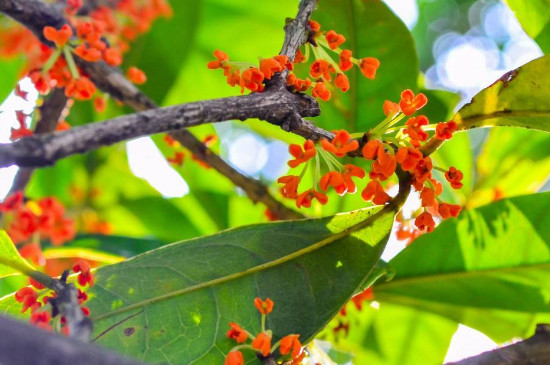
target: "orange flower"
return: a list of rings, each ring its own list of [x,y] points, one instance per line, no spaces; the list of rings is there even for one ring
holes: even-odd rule
[[[350,87],[349,81],[346,75],[342,73],[339,73],[336,77],[334,83],[334,84],[344,92],[348,91]]]
[[[244,330],[237,324],[233,322],[229,323],[229,325],[231,328],[227,331],[226,336],[231,339],[235,339],[237,343],[241,343],[245,342],[248,336],[245,330]]]
[[[89,62],[96,62],[100,60],[102,56],[101,52],[98,50],[94,48],[89,48],[85,46],[87,45],[82,44],[77,47],[76,47],[74,51],[76,55]]]
[[[341,195],[345,194],[347,190],[347,187],[341,174],[341,173],[334,171],[330,171],[322,176],[320,180],[320,187],[322,191],[327,191],[329,185],[332,185],[337,193]]]
[[[388,116],[392,116],[400,112],[401,110],[399,106],[399,104],[392,102],[388,100],[385,100],[383,106],[383,110],[385,115]]]
[[[318,192],[317,191],[313,189],[309,189],[301,194],[296,198],[296,204],[297,208],[301,208],[303,206],[307,208],[311,207],[311,204],[313,199],[317,199],[322,206],[328,202],[328,198],[324,193]]]
[[[38,231],[40,222],[38,217],[29,209],[26,207],[21,208],[16,211],[12,221],[8,227],[8,233],[14,243],[22,242],[30,238],[34,233]]]
[[[35,312],[31,314],[30,321],[30,323],[34,326],[47,330],[51,330],[50,319],[51,321],[51,316],[49,312],[47,311],[35,311]]]
[[[331,50],[334,50],[340,46],[346,40],[344,36],[335,32],[334,30],[331,30],[326,33],[325,37]]]
[[[438,123],[436,126],[436,133],[435,135],[437,139],[444,140],[450,139],[452,138],[452,134],[457,130],[457,125],[452,119],[451,121],[444,123],[446,122]]]
[[[323,138],[321,142],[323,148],[338,157],[343,157],[349,152],[353,151],[359,148],[359,144],[357,140],[352,139],[350,135],[347,131],[343,130],[335,131],[331,131],[336,134],[335,135],[331,142]]]
[[[297,358],[300,354],[301,350],[301,344],[299,340],[300,335],[287,335],[281,339],[279,352],[284,355],[291,353],[293,359]]]
[[[412,171],[416,165],[423,157],[422,153],[416,148],[400,147],[396,154],[396,160],[401,166],[404,171]]]
[[[179,152],[175,152],[174,156],[166,158],[166,159],[168,162],[178,166],[180,166],[183,164],[185,157],[185,153],[181,151],[177,151]]]
[[[461,181],[463,178],[463,173],[459,170],[454,167],[450,167],[448,171],[445,173],[445,177],[454,189],[459,189],[463,187],[463,183]]]
[[[341,70],[344,71],[350,70],[353,66],[353,63],[351,62],[352,52],[351,50],[344,50],[340,53],[339,58],[339,65]]]
[[[372,199],[373,203],[377,205],[381,205],[386,203],[391,199],[389,195],[385,193],[384,189],[378,180],[371,180],[364,189],[362,193],[362,197],[365,201],[369,201]]]
[[[288,56],[284,55],[277,55],[273,57],[276,61],[280,62],[279,63],[282,67],[284,69],[292,70],[293,68],[293,63],[289,60]]]
[[[280,188],[280,191],[283,196],[287,198],[294,199],[298,196],[297,191],[298,186],[300,181],[300,177],[292,175],[286,175],[288,176],[283,176],[278,179],[277,182],[285,184],[284,186]]]
[[[384,152],[384,150],[383,143],[379,140],[370,140],[363,146],[362,151],[363,157],[366,159],[371,160],[375,159],[378,155]]]
[[[302,163],[306,162],[315,156],[316,152],[315,145],[312,140],[306,140],[304,144],[303,150],[299,145],[295,144],[289,144],[289,152],[296,159],[288,161],[288,165],[292,168],[296,167]]]
[[[38,293],[33,289],[29,287],[24,287],[16,292],[15,294],[15,298],[17,302],[22,303],[23,305],[21,312],[22,313],[26,312],[31,306],[37,302],[38,297]]]
[[[260,351],[264,357],[268,356],[270,352],[271,344],[271,338],[267,333],[263,332],[259,334],[258,334],[256,338],[252,341],[252,344],[251,344],[253,348]]]
[[[106,104],[106,99],[100,96],[99,96],[95,98],[93,102],[95,110],[100,113],[104,111],[106,108],[107,102]]]
[[[253,92],[261,92],[263,89],[264,74],[257,68],[252,67],[243,71],[240,83],[241,89],[241,94],[244,90],[246,88]]]
[[[399,105],[403,113],[407,116],[414,114],[418,110],[425,106],[427,102],[427,98],[422,92],[415,96],[413,92],[409,89],[407,89],[402,92],[401,97],[401,101],[400,99]]]
[[[305,57],[299,48],[298,51],[297,51],[294,59],[294,63],[301,63],[305,61]]]
[[[257,296],[254,300],[254,304],[255,306],[261,314],[266,315],[270,313],[273,309],[274,304],[272,300],[270,298],[266,298],[264,302],[258,297]]]
[[[164,142],[170,147],[174,148],[176,147],[180,147],[180,146],[179,142],[174,139],[174,138],[167,134],[165,134],[163,138]]]
[[[49,82],[45,75],[38,71],[34,71],[28,74],[35,87],[40,94],[46,94],[49,92],[50,86]]]
[[[343,180],[347,188],[348,193],[352,194],[356,192],[356,186],[351,177],[357,177],[361,179],[365,177],[365,171],[361,168],[352,164],[345,164],[344,167],[344,173],[342,173]]]
[[[274,58],[269,58],[265,59],[262,59],[260,63],[260,69],[261,71],[264,75],[266,79],[271,79],[272,75],[277,72],[279,72],[283,70],[283,66]]]
[[[431,171],[433,167],[433,164],[430,157],[425,157],[419,160],[412,171],[414,178],[416,184],[415,187],[419,192],[422,188],[416,188],[424,184],[427,179],[431,177]]]
[[[314,32],[319,32],[319,31],[321,27],[319,23],[313,20],[310,20],[308,21],[310,29]]]
[[[6,197],[2,203],[0,203],[0,212],[8,212],[14,210],[16,210],[22,207],[24,198],[23,195],[22,191],[17,191],[17,192],[10,195]]]
[[[48,26],[44,27],[43,32],[44,37],[48,40],[53,42],[59,47],[63,47],[68,41],[72,37],[73,33],[72,28],[68,24],[64,24],[58,31],[54,27]]]
[[[223,68],[225,64],[225,62],[229,60],[229,59],[228,55],[224,52],[220,50],[215,50],[214,52],[214,56],[215,56],[217,60],[208,62],[207,67],[210,69],[214,69]]]
[[[351,300],[357,309],[358,310],[362,310],[362,306],[364,301],[372,301],[374,298],[374,294],[371,286],[360,293],[356,294],[358,295],[353,296]]]
[[[329,90],[328,91],[324,82],[317,82],[315,85],[314,89],[312,91],[312,95],[321,99],[325,101],[329,100],[331,96],[331,94]]]
[[[439,205],[438,211],[442,218],[445,219],[451,217],[457,217],[461,210],[461,206],[460,205],[456,205],[445,203],[443,203]]]
[[[435,226],[435,223],[431,214],[427,212],[422,212],[415,220],[415,224],[419,230],[427,230],[427,232],[432,232]]]
[[[145,73],[141,70],[134,66],[131,66],[127,71],[126,75],[130,81],[134,83],[139,85],[145,83],[147,80]]]
[[[96,91],[96,88],[94,84],[90,79],[85,76],[81,76],[80,78],[76,79],[72,79],[66,87],[65,90],[65,95],[68,97],[72,97],[78,100],[86,100],[90,99]]]
[[[423,130],[422,126],[430,124],[429,123],[428,119],[425,115],[421,115],[416,117],[410,118],[406,123],[406,128],[403,132],[409,136],[414,147],[420,147],[420,141],[425,141],[428,137],[428,133]]]
[[[376,75],[376,72],[380,65],[380,61],[377,59],[372,57],[368,57],[360,60],[360,62],[359,66],[361,71],[364,76],[370,79],[374,79]]]
[[[372,165],[371,178],[380,178],[381,180],[385,180],[391,176],[395,171],[397,164],[395,156],[391,153],[382,152],[378,156]]]
[[[291,73],[287,78],[287,85],[293,87],[295,91],[299,92],[303,92],[308,90],[311,85],[311,81],[308,77],[304,80],[300,79],[295,76],[295,74]]]
[[[313,78],[317,78],[322,77],[327,81],[331,81],[331,73],[334,73],[335,71],[334,67],[327,61],[323,59],[318,59],[311,65],[310,70],[310,74]]]
[[[244,363],[244,359],[242,353],[239,351],[232,351],[230,352],[229,352],[225,359],[224,365],[243,365]]]
[[[108,48],[103,51],[103,60],[108,64],[111,66],[119,66],[122,62],[122,57],[121,53],[117,50],[113,48]]]
[[[78,283],[82,286],[86,286],[84,285],[89,284],[91,288],[93,286],[94,278],[92,273],[91,272],[91,268],[88,262],[84,260],[80,259],[79,259],[75,265],[73,266],[73,270],[75,273],[79,272],[78,279]]]

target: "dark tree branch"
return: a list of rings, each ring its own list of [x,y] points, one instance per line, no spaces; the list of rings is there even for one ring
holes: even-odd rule
[[[550,324],[538,324],[535,333],[532,337],[508,346],[485,352],[479,355],[464,359],[460,361],[446,364],[447,365],[545,365],[550,364]]]
[[[86,364],[119,365],[144,365],[134,360],[123,358],[113,353],[92,344],[86,344],[76,340],[48,332],[15,320],[0,315],[0,364],[21,365],[63,365]]]
[[[37,134],[43,134],[52,132],[56,129],[59,120],[68,100],[64,93],[64,89],[55,88],[52,92],[45,100],[43,104],[40,108],[40,118],[36,125],[34,133]],[[21,167],[15,175],[12,186],[8,194],[9,195],[18,191],[23,191],[29,182],[33,172],[32,168]]]
[[[311,104],[306,96],[297,94],[269,92],[260,94],[256,93],[249,95],[197,102],[168,107],[152,109],[137,113],[122,116],[105,122],[95,123],[73,128],[67,131],[33,136],[21,139],[11,144],[0,145],[0,168],[16,164],[23,167],[37,167],[54,164],[58,159],[68,156],[137,137],[178,130],[205,123],[221,122],[230,119],[236,119],[243,120],[254,117],[266,120],[278,120],[285,119],[290,110],[300,114],[311,115],[320,112],[315,104]]]

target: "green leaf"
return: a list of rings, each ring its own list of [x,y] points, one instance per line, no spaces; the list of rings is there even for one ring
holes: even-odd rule
[[[345,317],[337,317],[337,321],[333,321],[324,332],[337,346],[341,350],[354,353],[354,364],[385,365],[442,364],[452,337],[458,326],[456,322],[434,314],[417,310],[413,308],[385,303],[381,303],[380,308],[374,308],[365,304],[359,312],[353,305],[347,305]],[[349,333],[345,337],[341,331],[335,338],[331,331],[337,325],[339,320],[349,324]]]
[[[268,317],[268,327],[274,331],[274,341],[289,333],[300,333],[304,342],[308,341],[320,330],[351,296],[362,283],[379,258],[391,229],[395,212],[391,207],[381,210],[377,207],[320,219],[289,221],[255,225],[231,230],[214,235],[174,244],[146,253],[119,264],[103,267],[96,271],[96,283],[90,292],[93,298],[89,303],[99,344],[147,362],[167,362],[173,364],[218,364],[235,344],[225,337],[229,322],[236,321],[255,334],[260,330],[260,316],[252,304],[255,297],[271,297],[275,303],[275,309]]]
[[[14,89],[19,79],[21,70],[24,64],[24,57],[18,57],[11,59],[0,59],[0,68],[2,71],[2,77],[0,77],[0,104],[4,101]]]
[[[550,0],[531,0],[527,1],[521,0],[505,0],[516,16],[526,33],[536,41],[544,53],[550,52]]]
[[[550,56],[543,56],[525,65],[507,73],[490,86],[479,93],[455,115],[454,119],[462,129],[492,126],[509,126],[529,128],[550,132],[550,92],[547,86],[550,81]]]
[[[20,256],[14,244],[10,238],[4,230],[0,230],[0,278],[8,276],[17,275],[22,273],[26,271],[34,271],[34,268],[24,259]]]
[[[344,128],[351,132],[365,131],[375,126],[384,119],[383,104],[385,100],[398,101],[403,90],[409,88],[416,90],[419,69],[418,60],[412,35],[404,24],[387,6],[384,2],[372,0],[324,0],[319,2],[318,7],[312,18],[321,23],[322,30],[334,30],[347,38],[341,49],[351,49],[355,58],[373,57],[378,58],[381,63],[374,80],[365,79],[356,66],[347,73],[350,83],[350,89],[346,94],[337,89],[332,92],[332,100],[328,103],[321,101],[322,115],[317,118],[320,126],[331,130]]]
[[[550,206],[550,193],[541,193],[503,200],[477,209],[464,211],[457,219],[446,220],[431,233],[420,237],[410,246],[389,262],[396,273],[393,280],[383,283],[377,282],[374,287],[375,298],[379,301],[409,306],[442,315],[482,331],[498,341],[507,340],[514,336],[526,336],[533,325],[532,321],[536,313],[550,313],[550,217],[547,213]]]

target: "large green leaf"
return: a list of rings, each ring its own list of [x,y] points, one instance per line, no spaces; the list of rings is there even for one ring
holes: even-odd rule
[[[379,308],[374,308],[365,303],[360,311],[348,303],[346,317],[338,316],[323,333],[335,343],[340,350],[354,353],[354,364],[385,365],[409,365],[442,364],[452,337],[458,326],[457,323],[441,316],[407,307],[386,303],[382,303]],[[333,336],[332,331],[339,321],[349,324],[349,332],[346,337],[342,331]]]
[[[385,119],[382,107],[384,100],[398,100],[402,91],[407,88],[416,89],[419,68],[417,55],[411,33],[398,17],[382,1],[368,0],[324,0],[319,2],[318,9],[312,17],[321,23],[322,30],[333,29],[346,37],[347,41],[340,47],[352,50],[354,58],[375,57],[381,61],[375,80],[366,79],[355,66],[349,73],[350,89],[346,94],[335,89],[330,103],[321,102],[322,115],[317,118],[320,125],[330,130],[343,128],[353,132],[366,131]]]
[[[432,233],[420,237],[410,246],[389,262],[396,274],[391,281],[374,284],[375,296],[379,301],[405,305],[440,314],[485,332],[496,340],[503,341],[515,336],[526,335],[531,328],[536,313],[550,313],[550,216],[548,212],[550,205],[550,193],[540,193],[503,200],[480,208],[463,212],[458,218],[445,221]]]
[[[141,255],[119,264],[103,267],[98,270],[89,305],[92,311],[99,344],[148,362],[167,362],[173,364],[199,363],[204,364],[222,363],[224,354],[235,344],[225,337],[229,322],[236,321],[255,334],[260,330],[260,317],[252,303],[256,296],[273,298],[276,307],[268,319],[268,326],[273,330],[275,339],[290,333],[300,333],[305,342],[323,327],[350,297],[365,279],[381,253],[390,232],[395,212],[389,207],[383,210],[377,207],[320,219],[280,222],[256,225],[226,231],[215,235],[173,244]],[[0,309],[9,310],[9,298],[0,304]]]
[[[543,56],[515,70],[508,72],[490,86],[479,93],[455,115],[454,120],[461,124],[461,128],[472,128],[488,126],[509,126],[529,128],[550,132],[550,92],[547,86],[550,81],[550,56]]]
[[[545,53],[550,52],[550,0],[531,0],[527,1],[523,0],[505,0],[505,1],[513,11],[526,33],[534,39]]]
[[[35,269],[27,263],[27,261],[20,256],[14,244],[10,238],[4,230],[0,230],[0,278],[8,276],[20,274],[22,270],[28,271],[32,271]]]

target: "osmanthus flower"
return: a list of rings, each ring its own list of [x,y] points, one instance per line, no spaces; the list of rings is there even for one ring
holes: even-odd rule
[[[298,186],[301,180],[299,176],[291,175],[283,176],[276,181],[285,185],[280,188],[281,195],[287,198],[294,199],[298,196],[297,192]]]
[[[379,179],[383,181],[389,178],[394,173],[397,166],[396,156],[392,153],[387,152],[383,152],[379,153],[377,159],[373,162],[372,166],[372,170],[370,174],[369,174],[371,178],[375,178]]]
[[[441,203],[440,205],[439,203],[438,211],[441,217],[444,219],[451,217],[457,217],[461,210],[461,206],[459,205],[450,204],[446,203]]]
[[[316,83],[312,91],[312,95],[321,99],[325,101],[328,101],[331,97],[331,93],[327,88],[325,83],[323,82],[316,82]]]
[[[324,138],[321,140],[321,144],[324,149],[338,157],[343,157],[349,152],[355,151],[359,148],[359,144],[357,140],[353,139],[349,133],[345,130],[336,130],[332,132],[336,134],[335,135],[331,142]]]
[[[185,159],[185,153],[181,151],[176,151],[173,157],[169,157],[165,159],[168,161],[168,162],[178,166],[181,166],[183,163]]]
[[[18,209],[22,207],[23,206],[24,198],[22,191],[18,191],[6,197],[3,202],[0,203],[0,212],[10,212]]]
[[[292,168],[296,167],[301,164],[308,161],[315,156],[316,152],[315,145],[312,140],[306,140],[303,146],[303,148],[296,144],[290,144],[289,149],[290,154],[295,158],[292,160],[288,161],[288,165]]]
[[[260,70],[263,74],[266,80],[267,79],[271,79],[271,78],[274,74],[283,70],[283,66],[281,64],[277,59],[273,58],[268,58],[266,59],[262,59],[260,63]],[[288,57],[287,60],[288,62]]]
[[[427,212],[422,212],[415,220],[415,225],[421,230],[425,230],[428,232],[432,232],[435,227],[435,222],[432,215],[431,214]]]
[[[457,130],[457,123],[452,120],[448,122],[437,123],[436,128],[436,133],[435,135],[437,139],[444,140],[448,140],[448,139],[452,138],[452,134]]]
[[[230,352],[229,352],[225,359],[224,365],[243,365],[244,363],[244,358],[242,352],[238,351],[232,351]]]
[[[89,62],[96,62],[102,59],[102,52],[99,50],[95,48],[89,48],[84,44],[80,45],[74,49],[75,54],[85,60]]]
[[[314,78],[318,78],[322,77],[325,81],[330,82],[332,79],[331,73],[335,73],[336,71],[333,65],[327,61],[323,59],[317,59],[310,67],[310,76]]]
[[[310,19],[308,22],[310,30],[316,33],[320,31],[321,27],[320,23],[319,23],[316,21]]]
[[[366,201],[372,200],[373,203],[377,205],[382,205],[389,201],[391,198],[384,190],[381,184],[378,180],[371,180],[364,189],[362,193],[362,198]]]
[[[65,90],[65,94],[67,97],[71,97],[77,100],[87,100],[91,98],[95,94],[96,90],[95,84],[86,76],[81,76],[76,79],[72,79],[66,86]]]
[[[380,140],[376,139],[371,139],[363,146],[362,150],[362,154],[365,159],[369,160],[373,160],[379,156],[380,154],[384,153],[384,148],[383,144]]]
[[[271,347],[271,337],[268,333],[264,332],[260,332],[254,339],[251,344],[253,348],[257,350],[265,357],[269,355]]]
[[[240,326],[236,323],[232,322],[229,324],[231,328],[230,328],[226,334],[227,338],[233,339],[238,343],[242,343],[246,341],[248,337],[248,335],[246,331]]]
[[[287,86],[291,86],[295,92],[302,92],[306,91],[310,88],[312,84],[311,80],[308,77],[304,80],[297,78],[293,73],[288,76],[287,81]]]
[[[302,206],[307,208],[311,207],[312,200],[317,199],[319,203],[323,205],[328,202],[328,197],[323,193],[319,192],[312,188],[298,195],[296,199],[296,204],[297,208],[301,208]]]
[[[340,53],[339,58],[339,64],[340,68],[342,71],[346,71],[350,70],[353,66],[353,62],[351,61],[352,55],[352,51],[350,50],[344,50]]]
[[[397,162],[401,165],[401,168],[405,171],[412,171],[423,157],[422,153],[417,148],[405,147],[400,147],[396,153],[396,158]]]
[[[414,147],[419,147],[421,142],[426,141],[428,137],[428,133],[422,129],[422,126],[425,126],[429,124],[429,121],[427,117],[422,115],[416,117],[410,118],[405,124],[406,128],[403,132],[408,135]]]
[[[220,50],[215,50],[214,53],[215,59],[217,60],[208,62],[207,66],[210,70],[211,69],[225,68],[225,62],[229,60],[229,59],[228,55],[224,52]]]
[[[357,189],[352,177],[356,177],[362,180],[365,176],[365,171],[361,168],[352,164],[344,164],[344,170],[342,174],[343,179],[347,189],[347,193],[351,194],[355,193]]]
[[[24,313],[36,303],[38,298],[38,293],[33,289],[29,287],[25,287],[20,289],[15,293],[15,297],[16,301],[23,304],[22,308],[21,313]]]
[[[63,47],[69,40],[73,34],[72,28],[68,24],[64,24],[59,30],[53,27],[49,26],[44,27],[43,32],[44,37],[49,40],[55,43],[59,47]]]
[[[81,286],[86,286],[87,283],[91,287],[92,287],[94,282],[94,277],[89,263],[85,260],[80,259],[73,267],[73,271],[76,273],[79,273],[78,278],[77,276],[78,282]]]
[[[253,92],[260,92],[264,89],[263,82],[265,77],[263,73],[257,68],[252,67],[243,71],[240,82],[241,89],[241,93],[243,93],[245,88],[246,88]]]
[[[341,73],[339,73],[336,77],[334,81],[335,86],[336,86],[342,90],[342,92],[345,92],[349,90],[350,86],[348,78],[345,74]]]
[[[463,173],[459,170],[454,167],[450,167],[448,171],[446,172],[445,173],[445,177],[454,189],[458,189],[462,188],[463,184],[462,181],[463,177]]]
[[[393,102],[388,100],[385,100],[383,105],[383,109],[384,115],[389,116],[391,116],[390,117],[395,115],[401,111],[399,104]]]
[[[374,79],[376,75],[376,72],[380,65],[380,61],[378,59],[371,57],[368,57],[361,59],[359,63],[359,67],[362,73],[366,78],[370,79]]]
[[[269,298],[267,298],[263,300],[257,296],[254,300],[254,304],[255,306],[262,315],[266,315],[272,312],[274,306],[274,302]]]
[[[299,340],[300,335],[295,334],[291,335],[287,335],[281,339],[280,344],[279,352],[283,355],[291,354],[292,359],[296,359],[300,355],[302,348],[301,344]]]
[[[33,326],[46,330],[51,330],[52,328],[51,323],[50,325],[51,320],[51,316],[49,311],[36,311],[30,315],[30,322]]]
[[[413,92],[409,89],[407,89],[402,92],[401,97],[399,104],[401,110],[406,116],[410,116],[427,104],[427,97],[422,93],[420,93],[415,96]]]
[[[334,50],[344,43],[346,39],[343,35],[337,33],[333,30],[329,30],[325,35],[325,37],[331,50]]]
[[[322,191],[327,191],[329,185],[333,186],[333,187],[337,194],[342,195],[346,193],[348,189],[343,177],[341,173],[336,171],[330,171],[321,177],[320,182],[320,187]]]
[[[423,207],[430,207],[437,208],[438,204],[436,198],[435,191],[432,189],[428,187],[424,187],[420,194],[421,203]]]
[[[147,78],[144,72],[138,68],[134,66],[132,66],[127,70],[126,75],[130,81],[136,84],[140,85],[146,82]]]

